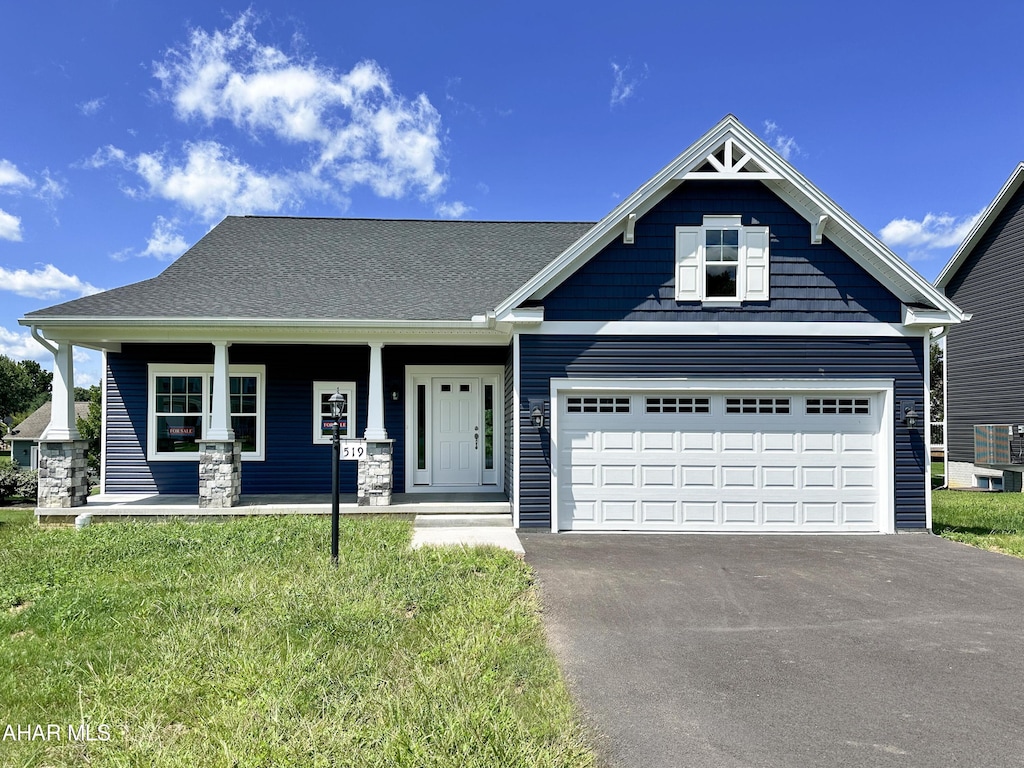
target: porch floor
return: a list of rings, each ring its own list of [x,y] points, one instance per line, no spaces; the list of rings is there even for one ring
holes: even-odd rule
[[[56,508],[39,508],[35,510],[37,521],[41,523],[73,522],[77,514],[88,513],[97,521],[118,518],[212,518],[236,516],[302,514],[323,515],[331,512],[331,494],[297,494],[241,495],[238,506],[227,508],[199,508],[198,495],[141,494],[101,494],[89,497],[86,506],[68,509]],[[341,494],[339,508],[340,514],[459,515],[511,515],[511,504],[503,493],[490,492],[450,493],[394,493],[390,506],[358,506],[356,494]]]

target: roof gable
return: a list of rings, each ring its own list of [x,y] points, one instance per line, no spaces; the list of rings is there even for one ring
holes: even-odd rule
[[[527,301],[541,300],[618,236],[630,243],[636,222],[681,184],[696,180],[759,180],[809,223],[813,242],[819,242],[824,234],[862,268],[905,304],[921,306],[936,310],[928,319],[936,324],[961,322],[962,314],[956,306],[770,148],[732,115],[727,116],[631,195],[568,249],[497,306],[496,313],[499,318]]]
[[[1014,196],[1024,185],[1024,161],[1016,167],[993,200],[985,210],[972,229],[935,280],[934,285],[940,289],[945,289],[963,265]]]
[[[38,440],[49,424],[51,416],[52,401],[47,401],[21,422],[15,425],[7,438],[11,440]],[[78,401],[74,403],[76,419],[84,419],[88,417],[90,403],[86,401]]]

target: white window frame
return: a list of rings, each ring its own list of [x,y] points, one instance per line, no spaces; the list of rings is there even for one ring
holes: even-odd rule
[[[676,300],[681,302],[698,301],[708,304],[725,305],[769,300],[769,227],[760,225],[743,225],[740,215],[704,216],[702,226],[676,226]],[[718,262],[709,262],[706,257],[706,240],[708,230],[733,230],[739,232],[738,262],[736,276],[736,296],[724,297],[707,295],[707,268]]]
[[[203,386],[202,397],[203,409],[200,414],[205,431],[209,427],[211,416],[211,378],[214,374],[214,365],[150,363],[148,367],[147,424],[147,461],[177,461],[198,462],[200,453],[162,453],[157,451],[156,408],[156,380],[158,376],[202,376]],[[266,416],[265,379],[265,365],[230,365],[228,377],[243,376],[255,376],[257,381],[257,405],[256,422],[257,430],[256,451],[242,452],[242,461],[263,461],[265,457],[265,420]]]
[[[321,429],[321,397],[325,394],[332,394],[339,392],[347,397],[348,420],[345,428],[340,431],[340,438],[345,439],[352,439],[357,437],[356,413],[356,383],[351,381],[313,381],[312,409],[312,442],[316,445],[330,445],[333,439],[333,435],[323,436]]]

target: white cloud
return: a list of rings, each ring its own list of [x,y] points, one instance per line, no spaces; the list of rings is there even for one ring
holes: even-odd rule
[[[170,260],[180,255],[188,248],[188,244],[180,233],[176,231],[178,224],[177,220],[168,220],[160,215],[154,224],[152,234],[147,243],[146,249],[142,252],[140,256],[150,256],[162,260]]]
[[[32,338],[28,331],[12,331],[0,326],[0,354],[17,361],[27,359],[52,362],[52,356],[45,348]]]
[[[148,185],[151,194],[176,202],[210,220],[232,213],[239,214],[280,211],[293,196],[293,181],[285,177],[271,174],[262,174],[231,155],[226,148],[215,142],[201,142],[186,145],[186,159],[183,165],[169,162],[160,154],[141,154],[134,159],[135,169]]]
[[[169,159],[163,152],[143,153],[131,158],[121,149],[111,146],[98,150],[88,162],[91,167],[99,167],[111,163],[119,164],[136,172],[146,184],[144,191],[125,189],[130,196],[149,195],[174,202],[210,221],[214,221],[226,215],[277,212],[291,205],[298,205],[301,190],[320,188],[316,180],[304,174],[263,174],[231,155],[230,150],[216,142],[186,143],[184,160]]]
[[[95,98],[81,103],[80,102],[77,106],[82,115],[91,116],[97,113],[103,106],[106,98]]]
[[[446,181],[439,131],[441,118],[424,94],[410,100],[394,91],[388,74],[374,61],[362,61],[346,73],[338,73],[259,42],[253,33],[254,15],[246,11],[226,30],[192,30],[188,42],[169,51],[154,71],[179,118],[186,120],[197,118],[210,122],[222,120],[256,135],[269,134],[286,143],[311,145],[317,154],[311,172],[332,177],[346,188],[363,183],[382,197],[400,197],[411,191],[429,198],[441,192]]]
[[[5,159],[0,159],[0,188],[6,187],[15,189],[22,188],[30,188],[34,185],[29,178],[24,174],[12,163]]]
[[[0,267],[0,289],[9,291],[25,297],[49,300],[60,299],[66,292],[83,296],[97,293],[102,290],[72,275],[67,275],[50,263],[32,272],[23,269],[9,270]]]
[[[911,259],[926,258],[931,250],[957,248],[966,237],[982,215],[982,211],[972,215],[956,217],[947,213],[935,214],[929,212],[920,221],[904,218],[894,219],[884,226],[879,234],[885,244],[893,248],[907,248]]]
[[[632,73],[632,64],[628,62],[622,66],[613,60],[610,64],[613,72],[613,82],[610,100],[610,107],[620,106],[634,96],[638,85],[648,76],[648,66],[644,64],[642,72]]]
[[[439,217],[456,219],[461,218],[473,209],[460,201],[455,201],[451,203],[440,202],[435,207],[435,211]]]
[[[0,209],[0,239],[4,239],[17,242],[22,240],[21,223],[21,218]]]
[[[771,120],[764,120],[765,135],[775,150],[780,155],[788,161],[793,157],[803,154],[801,149],[794,137],[782,134],[777,124]]]

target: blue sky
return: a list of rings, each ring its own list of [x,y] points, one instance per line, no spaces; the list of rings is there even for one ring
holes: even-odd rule
[[[754,2],[512,3],[172,2],[77,1],[0,3],[0,354],[50,364],[49,356],[16,322],[25,313],[88,293],[155,276],[227,214],[514,220],[597,220],[729,112],[734,114],[931,281],[1024,154],[1024,96],[1017,49],[1024,4],[994,2],[970,8],[958,3],[884,3]],[[98,382],[99,356],[83,352],[77,362],[76,384]]]

